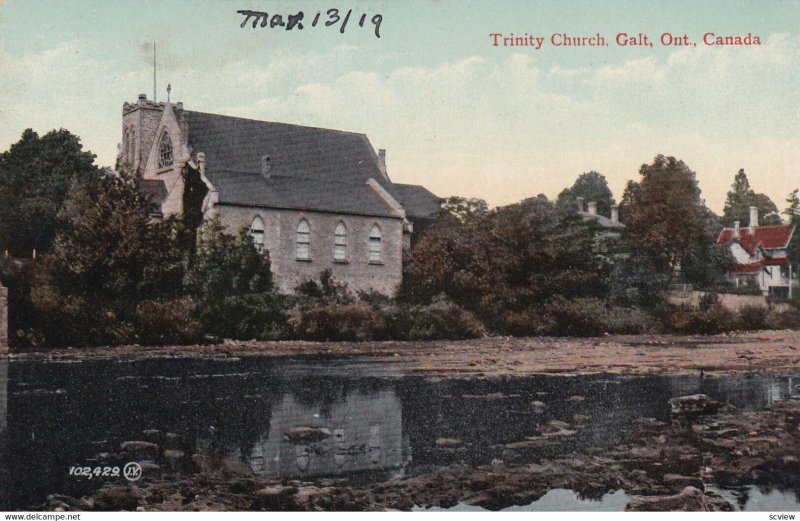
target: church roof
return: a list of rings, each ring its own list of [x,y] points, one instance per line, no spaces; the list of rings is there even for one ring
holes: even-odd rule
[[[399,201],[406,211],[409,217],[426,218],[434,218],[441,205],[442,199],[431,192],[421,185],[403,184],[394,183],[394,188],[398,196]]]
[[[363,215],[397,217],[396,211],[366,184],[368,179],[375,179],[395,200],[399,197],[393,185],[382,169],[379,159],[366,136],[363,134],[189,111],[183,111],[189,130],[189,144],[193,151],[206,153],[206,175],[218,191],[219,203],[248,206],[256,206],[358,214]],[[262,161],[265,156],[269,158],[269,170],[262,176]]]

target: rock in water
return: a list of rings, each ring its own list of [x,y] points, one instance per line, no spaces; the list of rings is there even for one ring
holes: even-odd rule
[[[627,504],[625,510],[628,511],[731,511],[732,507],[728,502],[719,497],[706,494],[691,485],[682,490],[679,494],[668,496],[650,496],[636,497]]]
[[[447,448],[455,448],[463,446],[463,441],[457,439],[449,438],[439,438],[435,441],[436,446]]]
[[[297,443],[306,442],[315,442],[330,437],[331,433],[328,429],[316,427],[299,427],[295,428],[291,428],[284,433],[284,436],[288,441]]]
[[[694,418],[705,415],[714,414],[719,411],[720,403],[703,394],[696,394],[687,396],[678,397],[668,400],[671,407],[671,416],[673,419]]]

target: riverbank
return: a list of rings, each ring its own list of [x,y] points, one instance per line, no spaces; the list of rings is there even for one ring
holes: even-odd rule
[[[178,346],[139,346],[135,345],[11,353],[11,359],[76,361],[81,360],[242,357],[259,356],[320,356],[325,357],[358,356],[369,357],[371,362],[382,362],[407,374],[459,376],[515,376],[541,374],[616,374],[627,375],[706,374],[729,374],[753,372],[779,373],[797,371],[800,366],[800,331],[763,331],[759,332],[705,336],[646,335],[612,336],[594,338],[514,337],[488,337],[480,339],[457,341],[403,342],[309,342],[297,341],[255,342],[227,341],[221,344]]]
[[[681,511],[725,511],[734,509],[722,491],[754,484],[769,490],[800,491],[800,399],[791,399],[755,412],[741,413],[720,408],[720,404],[701,395],[672,400],[672,414],[669,423],[642,418],[634,422],[640,435],[634,443],[607,448],[590,448],[561,457],[524,465],[495,460],[491,465],[449,467],[430,473],[359,487],[343,479],[318,481],[272,480],[223,472],[200,471],[173,477],[168,472],[150,479],[146,474],[139,483],[110,484],[81,499],[52,495],[44,508],[62,510],[272,510],[330,511],[339,510],[410,510],[414,508],[468,506],[497,510],[516,505],[528,505],[554,489],[570,489],[583,497],[596,498],[620,489],[630,496],[625,510]],[[586,426],[591,419],[576,419],[575,425],[547,424],[536,434],[507,447],[510,454],[526,443],[547,444]],[[449,440],[451,450],[458,450],[458,440]],[[196,455],[193,460],[201,466],[204,456]]]

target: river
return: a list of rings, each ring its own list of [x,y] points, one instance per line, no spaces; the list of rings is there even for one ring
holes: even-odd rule
[[[0,510],[25,508],[43,503],[48,494],[61,493],[79,497],[103,481],[70,476],[71,468],[124,465],[120,450],[125,442],[154,440],[197,464],[224,467],[234,472],[308,480],[346,477],[353,483],[378,482],[458,464],[478,465],[497,460],[520,464],[589,447],[610,446],[631,439],[634,419],[644,417],[667,420],[671,397],[701,392],[740,410],[756,410],[792,395],[800,381],[798,375],[616,377],[600,376],[538,376],[495,378],[463,378],[408,376],[364,357],[256,357],[248,358],[135,360],[62,362],[0,360]],[[577,434],[545,447],[509,451],[507,445],[525,438],[551,419],[568,422],[583,417],[589,422]],[[732,490],[739,508],[753,507],[752,497],[776,499],[766,506],[798,507],[797,495],[775,491]],[[297,427],[324,428],[329,436],[319,442],[299,443],[287,440],[286,432]],[[543,499],[548,509],[578,508],[568,491],[555,491]],[[621,492],[610,496],[609,509],[618,509]],[[603,501],[583,506],[604,510]]]

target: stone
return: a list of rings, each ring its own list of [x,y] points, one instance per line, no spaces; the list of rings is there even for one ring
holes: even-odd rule
[[[717,413],[719,411],[720,403],[704,394],[696,394],[687,396],[677,397],[669,400],[671,411],[671,417],[674,419],[689,419]]]
[[[535,412],[541,413],[542,412],[547,408],[547,406],[544,402],[538,401],[532,401],[531,406]]]
[[[121,450],[124,452],[139,455],[154,455],[158,453],[158,445],[155,443],[144,441],[126,441],[121,444]]]
[[[666,496],[648,496],[636,497],[629,502],[624,509],[627,511],[714,511],[732,511],[733,509],[729,503],[720,497],[709,495],[694,487],[688,486],[679,493],[674,495]]]
[[[463,446],[463,441],[458,439],[450,438],[438,438],[435,442],[436,446],[446,448],[455,448]]]
[[[289,441],[294,443],[313,442],[320,441],[331,436],[331,433],[328,429],[316,427],[299,427],[295,428],[291,428],[284,432],[284,438]]]

